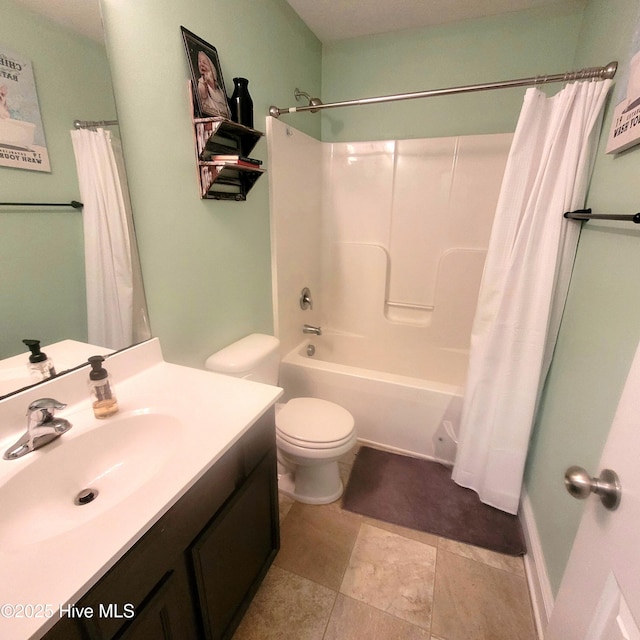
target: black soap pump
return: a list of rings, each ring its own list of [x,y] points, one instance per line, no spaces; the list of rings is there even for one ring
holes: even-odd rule
[[[44,353],[40,349],[40,340],[24,339],[23,342],[31,351],[29,358],[28,368],[31,376],[35,381],[42,381],[54,377],[56,374],[52,360]]]
[[[117,399],[110,383],[110,378],[108,372],[101,366],[105,359],[103,356],[98,355],[88,358],[88,361],[91,365],[92,369],[89,375],[89,385],[93,409],[95,417],[99,419],[106,418],[117,413],[119,409]]]

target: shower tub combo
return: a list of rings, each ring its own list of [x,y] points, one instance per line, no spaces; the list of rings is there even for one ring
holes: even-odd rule
[[[359,442],[402,453],[452,464],[455,458],[471,331],[492,223],[512,134],[497,134],[343,143],[322,143],[270,117],[267,124],[270,170],[275,330],[283,348],[279,382],[287,398],[314,397],[334,402],[352,413]],[[322,335],[302,338],[303,325],[321,325]],[[300,295],[309,288],[309,304],[299,305]]]
[[[364,444],[451,464],[455,456],[456,431],[459,423],[468,354],[465,350],[434,348],[412,345],[403,350],[389,351],[380,343],[358,336],[329,332],[302,343],[285,356],[281,362],[279,383],[285,390],[288,397],[309,396],[333,401],[347,409],[354,417],[359,441]]]

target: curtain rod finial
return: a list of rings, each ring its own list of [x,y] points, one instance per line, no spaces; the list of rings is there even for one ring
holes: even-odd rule
[[[612,61],[604,68],[603,77],[605,79],[612,79],[616,74],[618,66],[618,61]]]

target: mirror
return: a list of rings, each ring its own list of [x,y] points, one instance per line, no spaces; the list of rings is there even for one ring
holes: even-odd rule
[[[0,47],[30,61],[32,67],[50,171],[33,170],[0,165],[0,189],[3,203],[40,203],[36,206],[0,206],[0,252],[3,276],[0,288],[0,361],[16,356],[27,365],[29,352],[22,339],[40,339],[44,351],[47,345],[66,340],[88,343],[82,211],[68,206],[48,206],[80,200],[77,172],[70,133],[76,120],[89,121],[117,120],[109,67],[104,41],[98,0],[5,0],[0,28]],[[0,86],[8,68],[0,59]],[[64,363],[64,369],[80,364],[80,362]],[[6,146],[0,145],[0,154],[10,152]],[[5,377],[1,393],[8,393]],[[114,136],[118,135],[117,127],[109,127]]]

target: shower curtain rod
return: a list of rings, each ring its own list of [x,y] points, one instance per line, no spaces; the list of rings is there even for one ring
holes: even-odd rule
[[[616,73],[618,65],[617,61],[612,61],[604,67],[592,67],[559,74],[539,76],[504,81],[431,90],[352,100],[323,104],[316,100],[311,104],[305,106],[282,108],[271,106],[268,114],[276,118],[283,114],[304,111],[316,112],[320,110],[338,107],[355,106],[438,96],[497,89],[530,86],[559,82],[566,82],[580,80],[601,80],[613,78]]]
[[[118,125],[118,120],[111,120],[91,121],[75,120],[74,125],[75,129],[91,128]]]

